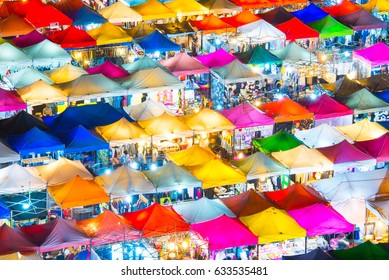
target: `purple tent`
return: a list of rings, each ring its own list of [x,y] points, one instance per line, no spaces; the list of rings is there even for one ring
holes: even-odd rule
[[[115,64],[108,60],[102,64],[95,67],[86,69],[86,71],[90,74],[102,74],[107,77],[113,79],[118,78],[122,78],[126,77],[130,75],[125,69],[120,66]]]
[[[35,30],[34,30],[29,33],[25,35],[23,35],[19,37],[13,38],[12,41],[17,47],[22,48],[28,47],[39,43],[47,39],[46,37],[37,31]]]
[[[235,56],[225,51],[225,50],[221,48],[216,51],[212,53],[204,55],[196,56],[197,59],[204,65],[209,68],[213,68],[220,67],[224,66],[237,59]]]
[[[354,232],[354,225],[347,221],[346,219],[330,206],[326,206],[322,204],[314,204],[306,207],[294,210],[286,211],[300,226],[306,230],[308,236],[315,236],[327,234],[333,234],[345,232]]]
[[[360,9],[356,11],[349,14],[340,16],[336,18],[338,21],[356,31],[359,30],[374,29],[385,28],[387,27],[387,23],[383,21],[369,12],[364,9]]]
[[[219,112],[226,118],[235,125],[236,129],[251,127],[257,126],[274,125],[274,119],[268,116],[263,112],[248,102],[245,102],[233,108],[221,111]]]
[[[223,215],[215,219],[208,221],[191,225],[191,230],[199,233],[203,238],[209,242],[209,249],[212,251],[216,251],[222,249],[233,247],[253,245],[258,243],[258,237],[251,232],[238,218],[233,218]]]
[[[389,143],[388,141],[389,133],[385,133],[385,134],[375,139],[365,141],[355,142],[355,146],[362,151],[371,156],[375,158],[376,158],[377,162],[385,162],[389,161]]]
[[[25,234],[21,232],[19,228],[12,228],[4,224],[0,228],[0,255],[10,254],[15,252],[26,253],[31,253],[37,251],[37,246],[31,242]]]
[[[22,99],[16,92],[17,91],[8,91],[4,89],[0,88],[0,112],[3,112],[17,110],[25,110],[27,106],[25,102]]]

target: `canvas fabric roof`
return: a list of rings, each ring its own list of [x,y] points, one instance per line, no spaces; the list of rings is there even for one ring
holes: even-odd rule
[[[137,25],[128,29],[125,29],[125,30],[132,38],[137,39],[144,37],[154,32],[156,29],[154,26],[145,22],[142,22]]]
[[[24,68],[30,66],[32,66],[32,59],[21,49],[7,42],[2,43],[4,44],[0,44],[0,62],[5,65],[4,66],[0,68],[3,73],[5,74],[7,69],[12,66],[16,66]]]
[[[89,35],[95,39],[98,46],[103,45],[119,44],[128,43],[132,41],[132,37],[127,34],[127,32],[121,28],[111,23],[107,22],[98,27],[98,28],[87,31]]]
[[[371,156],[375,158],[376,158],[377,162],[385,162],[389,161],[389,147],[388,138],[389,134],[387,133],[386,133],[381,136],[375,139],[363,141],[359,141],[355,143],[355,146],[362,151]]]
[[[76,79],[82,75],[87,73],[83,68],[75,66],[70,63],[69,63],[57,68],[46,71],[45,72],[54,83],[59,84],[64,83],[75,80]]]
[[[366,63],[373,67],[378,66],[382,64],[388,64],[389,62],[389,56],[388,52],[389,48],[386,44],[382,42],[379,42],[369,47],[364,48],[359,50],[354,50],[353,53],[353,58],[361,60]]]
[[[161,52],[176,51],[181,51],[182,47],[178,44],[170,40],[167,36],[162,34],[160,31],[156,30],[155,31],[143,37],[137,38],[133,41],[137,44],[143,49],[145,53],[154,53],[157,51]]]
[[[340,36],[353,35],[353,29],[350,28],[342,24],[331,16],[329,15],[319,20],[307,24],[312,28],[316,30],[320,33],[319,37],[322,38],[328,38]]]
[[[297,18],[293,18],[285,22],[275,25],[275,27],[282,31],[286,36],[286,40],[289,40],[294,41],[298,39],[314,38],[318,38],[320,35],[320,33],[314,29],[305,24]],[[303,54],[298,52],[294,53],[298,56]]]
[[[342,250],[335,250],[331,252],[335,259],[342,260],[389,260],[389,252],[378,244],[374,244],[369,240],[355,247]]]
[[[153,25],[161,32],[169,37],[179,36],[196,33],[196,32],[189,22],[185,21],[181,22],[176,22],[157,24]]]
[[[225,130],[230,130],[236,127],[226,118],[218,112],[208,108],[203,108],[198,112],[193,114],[189,114],[184,116],[184,123],[194,131],[199,132],[213,132]]]
[[[0,31],[1,37],[11,37],[23,35],[27,34],[35,30],[35,28],[30,24],[18,16],[14,14],[10,14],[10,15],[0,20]]]
[[[176,17],[176,13],[167,7],[163,4],[156,0],[148,0],[142,4],[137,5],[132,7],[135,11],[141,15],[144,21],[160,19],[165,18],[172,18]]]
[[[142,16],[133,9],[119,1],[115,3],[102,9],[99,9],[98,12],[111,23],[135,22],[142,21]]]
[[[130,75],[129,74],[124,68],[123,68],[119,65],[115,64],[108,60],[103,63],[97,66],[91,68],[87,68],[86,71],[90,74],[102,74],[108,78],[113,79],[120,78],[124,78]]]
[[[200,62],[196,59],[190,56],[187,53],[183,52],[175,56],[164,60],[162,60],[158,61],[176,76],[187,75],[202,74],[209,73],[210,70]]]
[[[174,1],[169,1],[163,4],[165,5],[165,6],[177,14],[178,18],[180,16],[195,16],[209,13],[209,9],[205,7],[195,0],[172,0]]]
[[[6,112],[16,110],[25,110],[27,107],[26,103],[23,100],[17,93],[16,91],[9,91],[4,89],[0,89],[0,112]],[[0,130],[1,132],[1,127]]]
[[[136,121],[150,120],[151,119],[158,117],[164,113],[164,112],[168,113],[170,112],[168,108],[161,102],[157,102],[150,98],[147,99],[147,100],[143,102],[136,105],[126,107],[124,109],[130,116],[132,118]]]
[[[165,112],[161,115],[153,119],[141,121],[138,121],[138,124],[145,129],[146,132],[153,136],[158,136],[167,137],[170,135],[192,135],[193,133],[192,129],[186,124],[182,118],[177,116],[173,116]]]
[[[59,45],[64,49],[69,48],[84,48],[94,46],[96,46],[96,40],[92,37],[84,30],[79,29],[73,26],[71,26],[63,30],[55,32],[56,33],[51,33],[48,37],[51,41]]]
[[[260,80],[261,76],[250,68],[242,63],[238,60],[233,60],[233,61],[224,66],[215,68],[211,68],[211,73],[223,81],[224,84],[228,84],[251,81]]]
[[[21,232],[19,228],[12,228],[8,226],[5,222],[0,228],[0,255],[5,255],[19,252],[22,253],[32,253],[37,251],[37,246],[32,242],[29,239],[23,232]]]
[[[296,147],[302,144],[302,141],[298,140],[294,135],[283,130],[280,131],[270,136],[263,138],[256,138],[252,140],[252,145],[261,152],[265,154],[269,154],[273,152],[286,151]]]
[[[71,62],[72,58],[70,54],[58,45],[47,39],[39,43],[28,47],[23,49],[30,58],[31,56],[34,67],[41,66],[50,66],[54,64],[59,65],[63,65],[67,63]]]
[[[237,5],[230,1],[226,0],[200,0],[199,3],[205,7],[209,9],[209,13],[218,14],[222,14],[229,13],[234,12],[232,11],[238,12],[242,11],[242,7]]]
[[[245,64],[256,65],[264,66],[266,64],[282,64],[282,60],[277,57],[263,47],[263,46],[258,45],[245,52],[236,53],[234,54],[241,62]]]
[[[123,64],[121,65],[125,70],[131,74],[132,74],[140,70],[148,69],[153,68],[159,67],[163,69],[166,69],[157,61],[152,59],[147,56],[144,56],[140,58],[139,59],[127,64]],[[167,68],[166,71],[168,71]]]
[[[8,80],[13,87],[14,88],[21,88],[27,86],[28,86],[39,80],[41,80],[48,84],[53,84],[54,82],[47,76],[41,72],[33,68],[29,67],[28,67],[9,75],[3,76],[3,80],[4,79]]]
[[[198,30],[206,34],[214,32],[224,33],[228,32],[232,32],[236,30],[237,29],[233,26],[223,21],[215,15],[213,14],[209,14],[209,15],[204,18],[205,19],[194,21],[190,21],[190,24]]]
[[[379,13],[388,12],[389,10],[389,2],[385,0],[371,0],[367,2],[368,3],[358,5],[359,7],[364,9],[370,12],[376,11]]]
[[[221,20],[232,26],[237,27],[256,21],[261,19],[261,17],[255,14],[248,10],[244,10],[239,13],[233,16],[229,17],[225,17],[221,18]]]
[[[14,151],[7,145],[6,145],[3,143],[5,142],[0,140],[0,163],[7,163],[20,161],[20,154]]]
[[[11,117],[4,119],[0,120],[0,130],[3,134],[8,135],[12,135],[21,134],[26,132],[33,128],[38,128],[42,130],[48,130],[48,126],[39,118],[27,113],[26,111],[20,111],[15,115]]]
[[[237,32],[243,33],[250,38],[251,38],[252,42],[258,44],[262,44],[278,40],[285,40],[287,35],[266,21],[262,19],[257,21],[247,24],[241,26],[237,28]]]
[[[51,103],[56,102],[67,102],[68,98],[67,94],[60,89],[41,80],[39,80],[29,85],[18,89],[17,88],[17,92],[24,101],[29,105],[38,105]]]
[[[341,126],[337,126],[336,128],[344,134],[350,138],[355,141],[363,141],[375,139],[381,136],[387,132],[387,130],[375,122],[372,122],[366,118],[361,121],[358,122],[351,125]]]
[[[322,7],[322,10],[326,12],[332,16],[336,18],[342,16],[350,14],[357,11],[361,9],[359,6],[348,0],[343,0],[338,4],[337,4],[325,7]]]
[[[260,17],[268,22],[273,25],[277,25],[288,21],[294,18],[295,18],[295,16],[289,12],[283,7],[277,7],[267,12],[259,14]]]
[[[46,39],[46,37],[37,31],[35,30],[32,31],[24,35],[19,36],[12,39],[13,44],[20,48],[28,47],[32,45],[34,45],[41,42]]]
[[[353,29],[354,30],[361,30],[387,28],[387,23],[378,18],[364,9],[360,9],[356,11],[346,15],[340,16],[336,19],[345,25]]]
[[[213,68],[222,67],[227,65],[233,61],[237,59],[235,56],[230,53],[226,52],[223,48],[219,48],[217,51],[208,54],[197,56],[196,57],[201,63],[209,68]]]
[[[103,24],[107,22],[107,19],[105,18],[101,15],[95,10],[84,4],[80,9],[72,11],[67,12],[67,15],[73,20],[73,24],[72,25],[81,27],[84,31],[88,29],[90,25],[99,25]]]
[[[374,92],[381,91],[385,90],[389,88],[389,75],[387,74],[379,74],[367,78],[359,79],[356,81],[366,87],[369,91]]]
[[[291,13],[305,23],[308,24],[306,23],[314,22],[323,18],[327,16],[329,14],[323,10],[316,5],[311,3],[303,8]]]
[[[195,144],[190,147],[190,148],[176,152],[170,152],[166,154],[166,158],[174,163],[179,166],[194,166],[205,163],[216,158],[217,157],[208,147],[206,148],[200,146],[196,144]]]
[[[25,17],[27,21],[31,23],[35,28],[38,28],[49,27],[52,23],[57,22],[60,26],[67,25],[71,25],[73,21],[69,17],[53,6],[49,5],[46,4],[36,8],[37,9],[32,9],[28,11]],[[46,16],[41,16],[44,15]]]

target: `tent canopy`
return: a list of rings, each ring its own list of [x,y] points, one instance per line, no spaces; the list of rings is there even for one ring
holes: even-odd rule
[[[283,99],[263,104],[258,108],[265,112],[268,116],[273,118],[276,123],[280,122],[297,121],[297,120],[312,119],[315,115],[298,103],[294,101],[289,98],[283,98]]]
[[[159,67],[160,68],[165,69],[159,62],[155,60],[148,57],[148,56],[144,56],[139,59],[127,64],[123,64],[121,65],[128,73],[132,74],[140,70],[148,69],[153,68]]]
[[[54,43],[47,39],[39,43],[22,49],[27,53],[28,56],[32,58],[33,64],[35,67],[40,66],[50,66],[54,64],[63,65],[72,61],[71,55],[65,50],[58,45]]]
[[[13,44],[20,48],[23,48],[31,46],[41,42],[47,38],[36,30],[34,30],[22,36],[21,36],[13,38],[12,40]]]
[[[304,143],[297,139],[294,135],[287,132],[281,129],[280,131],[273,135],[263,138],[253,139],[252,145],[261,152],[265,154],[269,154],[273,152],[286,151],[296,147]]]
[[[137,25],[131,28],[124,30],[134,39],[138,39],[146,36],[156,31],[156,29],[154,25],[151,25],[145,22],[142,22]]]
[[[245,102],[235,107],[221,111],[220,112],[223,116],[227,118],[235,127],[237,129],[250,127],[261,126],[268,126],[274,124],[274,120],[254,106],[249,102]]]
[[[0,62],[4,64],[8,67],[11,66],[27,67],[32,65],[32,59],[21,49],[7,42],[3,42],[5,43],[0,44]],[[6,69],[4,69],[4,74],[6,73]]]
[[[98,28],[87,31],[89,35],[95,39],[98,46],[103,45],[121,44],[128,43],[132,41],[132,37],[127,34],[123,29],[109,22],[107,22],[98,27]]]
[[[382,42],[378,42],[378,43],[366,48],[358,50],[354,50],[353,53],[353,58],[359,59],[373,67],[378,66],[382,64],[389,64],[389,46]]]
[[[322,10],[326,12],[335,18],[347,15],[355,12],[359,10],[361,10],[362,9],[352,2],[348,0],[343,0],[338,4],[325,7],[322,7]]]
[[[65,49],[70,48],[82,48],[96,46],[96,40],[89,35],[86,31],[79,29],[73,26],[71,26],[67,28],[66,29],[49,34],[48,37],[51,41],[59,45],[63,48]]]
[[[236,53],[234,54],[241,62],[245,64],[258,65],[263,67],[266,64],[281,64],[282,60],[277,57],[260,45],[258,45],[253,48],[245,52]]]
[[[200,0],[199,3],[208,9],[209,9],[209,13],[216,14],[222,14],[234,12],[238,12],[242,11],[242,7],[237,5],[230,1],[226,0]]]
[[[288,173],[288,170],[282,165],[278,163],[266,155],[260,152],[257,152],[243,159],[231,161],[232,164],[240,169],[246,176],[247,180],[251,180],[266,177],[275,176]]]
[[[225,22],[214,14],[210,14],[203,19],[202,20],[190,21],[191,25],[193,26],[200,31],[204,33],[221,32],[221,33],[226,32],[231,32],[235,30],[235,27]]]
[[[7,145],[3,143],[5,142],[0,140],[0,163],[7,163],[20,161],[20,155],[16,152],[11,149],[8,145]]]
[[[291,13],[303,22],[307,24],[308,23],[314,22],[319,20],[327,16],[329,14],[323,10],[316,5],[312,3],[300,10]]]
[[[251,11],[247,10],[243,10],[243,11],[233,16],[229,17],[225,17],[221,18],[221,20],[230,25],[236,27],[250,23],[261,19],[261,17],[252,13]]]
[[[285,40],[287,35],[266,21],[262,19],[257,21],[247,24],[241,26],[237,28],[238,32],[242,33],[249,37],[253,43],[262,44],[278,40]]]
[[[168,18],[172,18],[176,17],[176,13],[157,0],[147,0],[147,1],[141,4],[132,7],[137,13],[141,15],[143,20],[145,21],[161,19]]]
[[[168,36],[169,37],[179,36],[191,34],[197,33],[196,32],[192,26],[187,21],[183,21],[183,22],[174,22],[167,23],[155,24],[155,27],[164,34]]]
[[[340,16],[336,19],[343,24],[353,29],[354,31],[358,30],[377,29],[382,28],[386,29],[387,25],[387,23],[378,18],[364,9],[360,9],[358,10],[353,12],[349,14],[341,16]]]
[[[319,247],[305,254],[291,255],[284,255],[282,256],[282,260],[333,260],[334,258],[325,251],[324,251]]]
[[[151,119],[158,117],[164,113],[164,112],[168,113],[170,112],[168,108],[161,102],[157,102],[150,98],[147,99],[147,100],[139,104],[131,106],[128,106],[125,110],[130,116],[130,117],[136,121],[150,120]]]
[[[181,151],[175,152],[170,152],[166,154],[166,158],[174,163],[179,166],[194,166],[205,163],[216,158],[217,156],[208,148],[204,148],[196,144],[194,144],[189,148]]]
[[[355,142],[334,127],[328,124],[324,123],[320,125],[307,130],[299,130],[295,132],[295,137],[304,142],[304,144],[311,148],[316,148],[327,147],[332,146],[341,142],[344,140],[350,141],[348,142],[353,143]]]
[[[80,67],[74,66],[70,63],[64,65],[59,68],[56,68],[51,70],[45,71],[45,74],[49,76],[49,78],[57,84],[65,83],[76,79],[82,75],[87,73],[84,69]]]
[[[17,92],[22,99],[29,105],[39,105],[58,102],[66,102],[68,99],[67,95],[62,90],[55,86],[47,83],[42,80],[37,80],[37,81],[27,86],[20,88],[16,89]]]
[[[267,12],[258,15],[260,16],[260,17],[268,22],[273,25],[277,25],[288,21],[296,17],[285,9],[284,7],[277,7]]]
[[[233,61],[224,66],[211,69],[211,73],[217,77],[225,83],[223,84],[229,84],[243,82],[260,80],[261,76],[250,68],[242,63],[238,60],[233,60]]]
[[[168,37],[157,30],[154,31],[154,32],[140,38],[134,39],[134,42],[140,46],[145,52],[146,53],[154,53],[158,51],[160,52],[179,51],[181,50],[181,46],[175,43],[168,38]]]
[[[343,250],[335,250],[331,252],[335,259],[342,260],[389,260],[389,252],[378,244],[373,244],[369,240],[355,247]]]
[[[195,16],[209,13],[209,9],[205,7],[199,3],[195,0],[173,0],[171,1],[167,1],[164,5],[171,10],[176,13],[177,17],[184,16]]]
[[[12,228],[4,223],[0,228],[0,255],[4,255],[18,252],[25,253],[31,253],[37,251],[37,246],[30,240],[28,236],[23,233],[19,228]]]
[[[363,141],[359,141],[355,143],[355,146],[362,151],[369,155],[373,157],[378,161],[376,162],[385,162],[389,161],[389,147],[388,138],[389,134],[387,133],[386,133],[381,136],[375,139]]]
[[[78,26],[85,30],[87,30],[89,26],[105,24],[108,20],[98,13],[98,12],[84,4],[80,9],[68,12],[69,17],[73,20],[73,24],[74,26]]]
[[[186,124],[182,118],[177,116],[173,116],[164,112],[163,114],[153,119],[141,121],[138,121],[138,124],[145,129],[146,132],[153,136],[168,137],[174,135],[192,135],[193,133],[192,129]]]
[[[149,193],[155,190],[155,186],[150,182],[142,172],[133,169],[127,165],[122,165],[107,175],[101,175],[96,177],[95,180],[98,184],[102,185],[106,192],[110,195],[111,199],[116,198],[125,197],[129,195],[144,193]]]
[[[381,13],[388,12],[389,10],[389,4],[387,1],[383,0],[371,0],[367,2],[368,3],[357,5],[361,8],[365,9],[370,12],[376,11],[377,13]]]
[[[366,87],[369,91],[373,92],[377,92],[385,90],[389,88],[389,75],[387,74],[379,74],[367,78],[359,79],[356,81]]]
[[[129,76],[129,74],[124,68],[119,65],[117,65],[112,62],[108,60],[103,63],[99,65],[92,68],[87,68],[86,71],[90,74],[102,74],[108,78],[112,79],[119,78],[124,78],[128,76]]]
[[[18,95],[16,91],[9,91],[4,89],[0,89],[0,112],[6,112],[16,110],[25,110],[27,107],[26,103],[22,100],[22,98]],[[1,127],[0,130],[1,132]]]
[[[35,30],[33,26],[15,14],[12,14],[0,20],[0,32],[3,38],[4,37],[13,37],[27,34]]]
[[[303,64],[314,62],[317,62],[317,58],[315,54],[293,42],[293,43],[288,44],[286,47],[275,50],[271,50],[271,53],[281,59],[282,61],[290,63]]]
[[[336,128],[344,134],[350,138],[355,141],[363,141],[375,139],[383,135],[388,132],[386,129],[375,122],[372,122],[367,118],[360,121],[351,125],[341,126],[337,126]]]
[[[350,28],[345,25],[342,24],[331,16],[327,14],[327,16],[319,20],[312,22],[311,21],[308,25],[320,33],[319,37],[322,38],[328,38],[340,36],[353,35],[354,31]]]
[[[25,111],[20,111],[15,115],[11,117],[4,119],[0,120],[0,131],[6,135],[13,135],[22,134],[28,131],[33,128],[38,128],[42,130],[48,130],[48,126],[40,119],[30,114]]]
[[[214,68],[226,66],[228,64],[237,59],[235,56],[227,52],[222,48],[219,48],[218,50],[212,53],[203,55],[197,56],[196,57],[202,64],[209,68]]]
[[[109,6],[102,9],[98,10],[99,13],[110,22],[113,23],[134,22],[142,21],[142,16],[133,9],[122,3],[122,2],[119,1]]]
[[[312,28],[305,24],[297,18],[294,17],[289,20],[285,22],[275,25],[275,27],[282,31],[286,36],[286,40],[289,40],[294,41],[298,39],[314,38],[318,38],[321,34],[316,30]],[[295,54],[298,55],[298,53]]]
[[[200,62],[196,59],[190,56],[186,53],[182,52],[177,55],[173,57],[164,60],[158,61],[176,76],[187,75],[202,74],[209,73],[210,70]]]
[[[52,185],[48,186],[48,191],[50,195],[57,204],[62,208],[71,208],[92,205],[111,201],[108,195],[102,187],[93,180],[86,180],[77,175],[73,179],[63,184],[57,185]]]
[[[57,23],[60,26],[67,25],[71,25],[73,21],[69,17],[53,6],[47,4],[36,8],[37,9],[32,9],[28,11],[25,17],[28,22],[32,24],[35,28],[39,28],[50,27],[53,23]]]
[[[226,130],[231,130],[236,127],[226,118],[220,113],[209,108],[203,108],[198,112],[193,114],[185,115],[184,118],[186,125],[190,127],[193,131],[200,132],[212,132]]]
[[[327,90],[338,96],[341,95],[347,95],[355,92],[364,88],[364,86],[357,82],[357,81],[349,79],[346,74],[345,76],[339,79],[334,83],[326,84],[322,84],[321,86]]]
[[[39,80],[41,80],[48,84],[53,84],[54,82],[47,76],[41,72],[33,68],[29,67],[28,67],[9,75],[3,76],[3,79],[8,80],[13,87],[14,88],[21,88],[32,84]]]

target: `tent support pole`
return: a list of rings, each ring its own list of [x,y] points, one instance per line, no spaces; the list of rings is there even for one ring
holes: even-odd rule
[[[49,203],[48,188],[48,184],[46,184],[46,211],[49,212]],[[49,218],[47,214],[46,221],[47,222],[49,222]]]
[[[304,251],[306,255],[307,253],[307,247],[308,239],[306,235],[305,240],[305,246]]]

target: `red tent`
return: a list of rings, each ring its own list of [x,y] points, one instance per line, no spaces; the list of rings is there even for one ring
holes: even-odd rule
[[[36,252],[38,248],[36,245],[29,240],[28,236],[21,232],[19,228],[11,228],[4,223],[0,228],[0,255],[4,255],[13,253],[17,252],[24,253],[29,253]]]
[[[50,4],[62,12],[66,14],[70,12],[75,11],[81,9],[84,5],[82,1],[80,0],[62,0],[55,2],[51,1]]]
[[[66,220],[62,218],[57,218],[49,223],[43,224],[38,224],[30,226],[24,226],[19,229],[25,234],[38,246],[40,252],[48,252],[68,247],[86,245],[90,244],[90,239],[80,227],[76,223],[74,220]]]
[[[237,27],[256,21],[261,19],[261,17],[257,15],[254,14],[248,10],[243,10],[243,11],[235,15],[236,16],[220,18],[222,21],[232,26]]]
[[[293,41],[299,39],[314,38],[318,38],[320,34],[320,33],[302,22],[297,18],[295,17],[285,22],[275,25],[275,27],[283,32],[286,36],[286,40],[290,40]]]
[[[13,44],[20,48],[23,48],[31,46],[39,43],[47,39],[46,37],[37,31],[35,30],[34,30],[29,33],[22,36],[17,37],[12,39]]]
[[[216,31],[225,32],[233,30],[235,30],[235,27],[223,21],[213,14],[210,14],[202,20],[196,21],[191,21],[190,23],[199,30],[202,31],[211,31],[215,32]]]
[[[349,108],[346,106],[340,103],[326,94],[324,94],[315,100],[311,100],[307,102],[300,103],[305,106],[310,112],[314,113],[314,119],[316,120],[323,119],[332,118],[349,115],[354,115],[354,110]]]
[[[22,99],[16,92],[17,91],[8,91],[0,88],[0,112],[3,112],[15,110],[22,110],[26,109],[27,105],[26,104]]]
[[[38,9],[38,8],[43,6],[45,5],[42,1],[38,0],[21,0],[17,1],[5,1],[1,2],[0,7],[0,17],[4,18],[13,14],[23,18],[26,16],[29,11]]]
[[[361,9],[360,7],[353,3],[348,0],[343,0],[342,2],[336,5],[329,6],[320,8],[332,16],[336,18],[341,16],[350,14],[357,11]]]
[[[30,23],[37,28],[48,27],[55,25],[63,26],[64,25],[71,25],[72,21],[69,17],[62,13],[61,11],[50,5],[45,5],[43,6],[29,10],[25,18]]]
[[[112,79],[117,78],[121,78],[128,77],[130,74],[122,67],[111,62],[111,61],[107,61],[102,64],[92,68],[84,69],[90,74],[102,74],[107,77]]]
[[[107,210],[102,213],[96,217],[89,219],[77,221],[77,223],[86,233],[92,240],[91,241],[93,246],[97,246],[110,243],[121,242],[128,241],[141,238],[140,237],[139,231],[134,229],[124,218],[124,217]]]
[[[96,40],[92,37],[85,31],[77,28],[73,26],[70,26],[64,30],[53,33],[48,36],[48,39],[55,43],[60,45],[63,48],[81,48],[93,46],[96,46]]]
[[[165,207],[155,202],[154,204],[142,210],[120,214],[135,228],[141,231],[141,235],[146,238],[181,232],[189,231],[189,225],[181,216],[171,209]]]
[[[249,191],[230,197],[220,199],[222,203],[226,205],[235,215],[239,217],[252,215],[258,213],[267,209],[270,207],[274,207],[275,205],[267,200],[261,193],[258,193],[251,188]]]
[[[323,197],[314,189],[308,186],[305,186],[299,183],[296,183],[283,190],[263,192],[266,197],[280,208],[285,210],[289,210],[298,209],[319,203],[328,204],[328,201]]]
[[[283,99],[267,103],[260,106],[259,109],[266,113],[269,116],[273,118],[276,123],[281,122],[298,121],[296,120],[312,119],[315,115],[298,103],[290,99],[285,97]]]
[[[385,133],[385,134],[376,139],[364,141],[355,142],[355,146],[362,151],[371,156],[375,158],[376,158],[377,162],[388,162],[389,160],[389,133]]]

